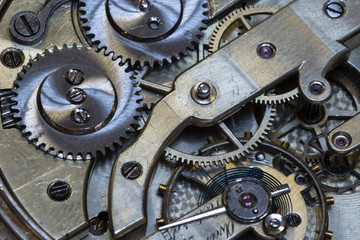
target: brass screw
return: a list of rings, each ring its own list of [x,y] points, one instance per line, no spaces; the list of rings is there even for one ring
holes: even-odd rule
[[[163,194],[161,195],[165,194],[168,189],[168,187],[166,185],[160,184],[158,188],[158,193]]]
[[[314,173],[318,173],[316,172],[320,171],[320,167],[319,164],[315,164],[317,165],[312,166],[312,169]]]
[[[167,223],[166,222],[164,218],[160,218],[156,219],[156,222],[157,226],[163,226]]]
[[[329,206],[334,204],[335,202],[334,198],[332,197],[327,197],[326,202],[327,206],[328,204]]]
[[[324,239],[328,239],[328,240],[332,239],[333,234],[334,233],[330,231],[326,231],[324,234]]]
[[[290,143],[286,141],[284,141],[281,143],[281,147],[284,149],[288,149],[290,147]]]
[[[248,131],[247,130],[244,134],[244,137],[247,139],[251,139],[252,135],[253,135],[252,132]]]

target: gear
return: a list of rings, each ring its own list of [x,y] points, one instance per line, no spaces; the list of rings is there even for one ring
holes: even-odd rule
[[[341,68],[333,71],[328,75],[333,91],[333,95],[324,105],[314,105],[300,99],[295,100],[282,105],[277,105],[277,110],[278,114],[273,126],[273,128],[269,134],[269,138],[274,142],[279,144],[283,141],[289,142],[296,153],[301,156],[309,162],[318,162],[322,156],[328,149],[326,139],[329,132],[360,111],[360,92],[358,88],[351,80],[355,78],[350,70],[345,71]]]
[[[189,134],[184,133],[180,136],[180,140],[185,139],[185,146],[183,141],[176,142],[165,149],[165,155],[166,159],[195,164],[210,165],[214,164],[217,165],[222,163],[236,160],[248,153],[262,141],[263,141],[269,130],[275,115],[275,107],[271,105],[266,105],[263,116],[261,118],[260,122],[257,126],[253,126],[254,119],[244,119],[240,116],[248,116],[247,111],[242,110],[248,110],[249,105],[245,105],[245,107],[232,117],[228,119],[228,122],[224,122],[221,124],[230,125],[238,125],[234,127],[241,127],[246,124],[250,124],[253,128],[257,129],[254,134],[247,134],[248,140],[246,143],[236,147],[231,151],[223,154],[211,155],[201,155],[201,150],[199,150],[203,145],[203,141],[197,141],[193,139],[195,130],[189,127]],[[191,141],[191,149],[198,145],[199,145],[197,156],[190,153],[183,153],[188,151],[186,144],[190,137]],[[212,129],[200,129],[204,136],[208,136],[217,130]],[[242,130],[238,129],[230,130],[228,131],[241,132]],[[210,137],[207,141],[211,144],[214,140]],[[242,124],[235,124],[240,121],[245,123]],[[252,110],[256,112],[253,108]]]
[[[256,178],[256,171],[260,171],[260,176],[263,180],[267,179],[264,175],[271,172],[275,178],[283,179],[282,175],[296,182],[293,184],[287,181],[293,194],[295,191],[302,192],[302,198],[292,199],[290,204],[286,204],[287,199],[282,199],[278,206],[287,206],[291,213],[291,205],[295,202],[299,203],[305,200],[306,204],[302,205],[304,211],[307,212],[307,219],[303,219],[302,224],[306,224],[306,231],[304,239],[315,239],[315,236],[319,229],[318,227],[320,223],[325,224],[326,215],[322,215],[319,211],[327,212],[325,201],[325,194],[318,179],[315,174],[302,160],[285,149],[265,141],[243,159],[235,163],[230,163],[223,166],[210,167],[182,165],[178,166],[170,178],[166,185],[162,185],[164,199],[162,216],[165,223],[174,222],[182,218],[190,212],[222,193],[225,188],[233,181],[242,177],[249,177]],[[216,152],[216,148],[223,146],[225,150],[227,145],[231,151],[231,143],[226,140],[221,140],[208,146],[208,149]],[[307,176],[306,181],[302,182],[298,181],[299,176]],[[293,220],[299,220],[298,215],[290,213],[288,216],[294,216]],[[319,199],[322,199],[321,208],[319,204]],[[295,204],[293,208],[299,208],[299,205]],[[291,226],[288,231],[296,229]],[[293,237],[287,237],[287,239],[293,239]],[[303,211],[295,210],[298,213]],[[291,169],[290,173],[287,169]]]
[[[84,47],[80,48],[75,45],[71,47],[65,46],[61,49],[55,47],[53,52],[45,51],[44,55],[39,55],[25,66],[14,83],[14,92],[17,96],[10,98],[18,104],[13,107],[14,117],[20,119],[17,126],[30,141],[43,150],[61,158],[79,160],[94,157],[97,151],[105,153],[106,149],[113,150],[116,145],[122,145],[123,141],[129,138],[129,133],[135,131],[138,122],[141,97],[139,94],[141,90],[137,85],[137,81],[133,79],[131,72],[125,72],[125,66],[119,66],[119,61],[113,61],[111,56],[105,56],[100,52]]]
[[[0,93],[0,109],[1,113],[2,125],[4,129],[12,128],[16,126],[16,122],[13,116],[14,115],[14,111],[11,110],[12,106],[16,105],[16,102],[15,102],[10,99],[16,95],[10,90],[6,90],[1,92]]]
[[[136,4],[131,0],[122,1],[121,5],[114,0],[102,1],[98,0],[81,2],[80,9],[83,13],[83,27],[89,37],[92,44],[97,45],[98,48],[106,48],[106,52],[114,52],[116,56],[121,56],[123,61],[129,60],[131,65],[139,64],[143,66],[148,63],[152,68],[156,62],[162,65],[164,61],[171,62],[173,57],[179,59],[181,54],[186,54],[188,49],[193,49],[193,43],[198,42],[201,35],[201,30],[206,29],[206,25],[203,23],[207,18],[206,13],[208,10],[208,1],[202,0],[186,1],[153,1],[141,0]]]
[[[213,53],[217,50],[224,45],[224,38],[228,29],[233,30],[233,23],[240,21],[240,26],[237,26],[237,29],[241,28],[247,31],[253,27],[249,23],[249,17],[256,15],[269,15],[273,14],[278,11],[278,8],[274,6],[262,6],[252,6],[246,7],[242,9],[237,9],[232,12],[220,20],[219,24],[214,31],[211,37],[209,44],[209,53]],[[230,35],[230,39],[226,39],[225,43],[229,42],[239,35],[241,32]],[[259,22],[254,23],[258,24]]]
[[[250,20],[250,18],[256,16],[256,15],[265,16],[273,14],[278,11],[278,8],[274,6],[262,6],[250,6],[243,9],[237,9],[232,12],[221,20],[212,35],[209,44],[209,53],[213,53],[225,44],[235,38],[239,35],[251,29],[255,25],[259,24],[259,21],[254,20]],[[280,104],[289,101],[293,100],[298,97],[298,90],[296,85],[292,90],[285,91],[280,91],[279,93],[266,95],[264,94],[256,98],[255,101],[256,103],[265,104]],[[262,18],[260,21],[264,20]]]

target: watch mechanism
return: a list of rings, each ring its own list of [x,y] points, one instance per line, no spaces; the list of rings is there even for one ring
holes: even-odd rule
[[[328,240],[359,239],[360,231],[357,222],[360,216],[360,63],[360,0],[103,0],[0,0],[0,117],[0,239],[54,239],[89,240],[93,239],[202,240]]]

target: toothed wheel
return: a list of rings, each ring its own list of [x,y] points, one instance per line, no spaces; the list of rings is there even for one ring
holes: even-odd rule
[[[98,150],[104,153],[106,149],[112,150],[116,144],[121,145],[125,139],[129,139],[129,133],[134,132],[138,121],[141,97],[139,95],[140,89],[137,85],[137,81],[132,78],[132,73],[126,71],[126,66],[120,66],[118,61],[112,60],[112,56],[105,56],[103,52],[99,52],[85,47],[80,48],[75,45],[71,47],[65,46],[61,49],[56,48],[52,51],[47,51],[42,55],[38,55],[25,66],[15,82],[13,91],[16,95],[10,99],[18,104],[13,107],[14,117],[20,119],[17,126],[30,141],[43,150],[61,158],[78,160],[92,158]]]
[[[193,43],[198,42],[201,35],[201,30],[207,28],[203,21],[207,19],[206,13],[208,10],[208,1],[204,0],[187,0],[165,1],[140,0],[138,1],[126,0],[121,2],[113,0],[102,1],[98,0],[93,1],[81,1],[80,10],[83,14],[83,27],[92,44],[97,45],[98,48],[106,48],[106,52],[114,52],[116,56],[122,57],[123,61],[129,60],[131,64],[139,64],[142,66],[148,64],[152,67],[156,61],[162,66],[163,61],[171,62],[173,57],[179,59],[181,54],[186,54],[187,49],[193,49]]]
[[[274,6],[250,6],[243,9],[237,9],[232,12],[228,15],[221,19],[218,25],[214,31],[211,37],[209,44],[209,52],[213,53],[226,44],[240,35],[248,31],[258,24],[266,18],[278,11],[278,8]],[[265,104],[279,104],[284,103],[288,101],[293,100],[298,97],[298,93],[297,84],[291,89],[277,89],[270,94],[265,94],[258,97],[255,100],[256,103]],[[293,81],[297,82],[299,80],[296,79]]]
[[[181,134],[178,140],[165,149],[165,155],[166,159],[192,164],[213,165],[224,164],[224,163],[237,160],[254,149],[257,145],[263,141],[269,130],[275,117],[275,107],[271,105],[261,106],[259,107],[252,103],[246,105],[237,113],[217,126],[220,128],[197,128],[191,127]],[[206,141],[210,146],[217,139],[226,137],[232,144],[232,151],[223,152],[221,148],[217,149],[216,154],[207,154]],[[247,141],[241,142],[237,139],[245,135]],[[191,141],[191,145],[185,144]]]

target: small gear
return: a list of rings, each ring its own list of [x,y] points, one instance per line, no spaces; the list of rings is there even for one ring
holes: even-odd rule
[[[131,65],[140,64],[141,67],[148,63],[152,68],[156,61],[159,65],[163,65],[163,61],[171,62],[173,58],[179,59],[181,54],[187,54],[187,49],[193,49],[193,43],[199,41],[202,34],[201,30],[206,29],[204,22],[207,18],[206,12],[208,12],[208,1],[204,0],[151,1],[145,0],[134,1],[130,0],[121,1],[121,4],[114,0],[102,1],[98,0],[92,1],[81,1],[80,10],[83,14],[83,27],[92,44],[96,45],[99,48],[106,48],[106,52],[114,52],[116,56],[120,56],[123,61],[130,61]]]
[[[209,52],[213,53],[225,44],[235,38],[239,35],[251,29],[255,25],[259,24],[264,18],[250,20],[250,18],[257,15],[264,16],[268,16],[277,12],[278,8],[274,6],[262,6],[252,6],[246,7],[242,9],[237,9],[232,12],[221,20],[216,28],[213,33],[209,42]],[[279,93],[266,95],[264,94],[256,98],[255,101],[256,103],[265,104],[280,104],[289,101],[293,100],[298,97],[298,90],[296,84],[292,89],[284,91],[279,91]],[[234,23],[238,23],[237,25]]]
[[[359,88],[352,82],[356,75],[353,74],[354,69],[345,70],[342,66],[330,73],[328,77],[332,86],[333,94],[331,98],[324,104],[320,105],[316,105],[309,103],[301,99],[297,99],[281,105],[277,105],[277,117],[274,122],[273,128],[269,134],[269,138],[275,143],[279,144],[283,141],[289,142],[297,155],[302,156],[309,163],[317,163],[321,158],[322,154],[328,150],[326,139],[329,132],[360,111],[360,93]]]
[[[214,155],[201,155],[201,151],[200,147],[197,154],[184,153],[185,151],[177,149],[186,149],[181,142],[176,147],[174,143],[165,149],[165,157],[170,160],[180,161],[181,162],[191,164],[200,164],[205,166],[215,164],[215,165],[222,164],[226,162],[234,161],[238,159],[253,150],[258,144],[264,140],[270,128],[275,117],[275,107],[271,105],[266,105],[262,116],[260,122],[257,126],[253,126],[253,119],[248,119],[244,120],[241,116],[246,116],[246,113],[240,110],[239,112],[230,118],[229,118],[227,123],[223,122],[222,124],[229,125],[238,124],[234,123],[238,121],[242,122],[243,121],[249,124],[248,120],[252,126],[252,127],[258,129],[252,134],[249,132],[245,132],[248,140],[243,144],[239,146],[234,147],[233,151],[228,151],[222,154],[220,149],[218,154]],[[196,142],[196,140],[190,138],[194,138],[194,129],[190,129],[191,135],[190,133],[188,137],[186,134],[184,136],[180,135],[186,142],[190,140],[192,147],[196,146],[197,144],[203,146],[201,141]],[[203,131],[203,134],[206,135],[210,134],[215,130],[211,129]],[[208,140],[210,144],[214,141],[210,138]],[[245,105],[244,109],[249,110],[245,108],[251,105]]]
[[[34,145],[51,154],[65,159],[82,160],[94,157],[97,151],[105,153],[106,149],[113,150],[116,145],[122,145],[123,141],[129,138],[129,133],[134,132],[139,122],[141,103],[140,88],[137,86],[138,82],[133,78],[131,72],[125,71],[127,66],[119,66],[119,61],[112,60],[112,56],[105,56],[103,52],[83,47],[64,45],[62,49],[55,47],[53,51],[46,50],[43,56],[39,54],[25,66],[14,83],[13,91],[16,95],[10,99],[18,104],[13,107],[15,119],[20,119],[17,126]]]

